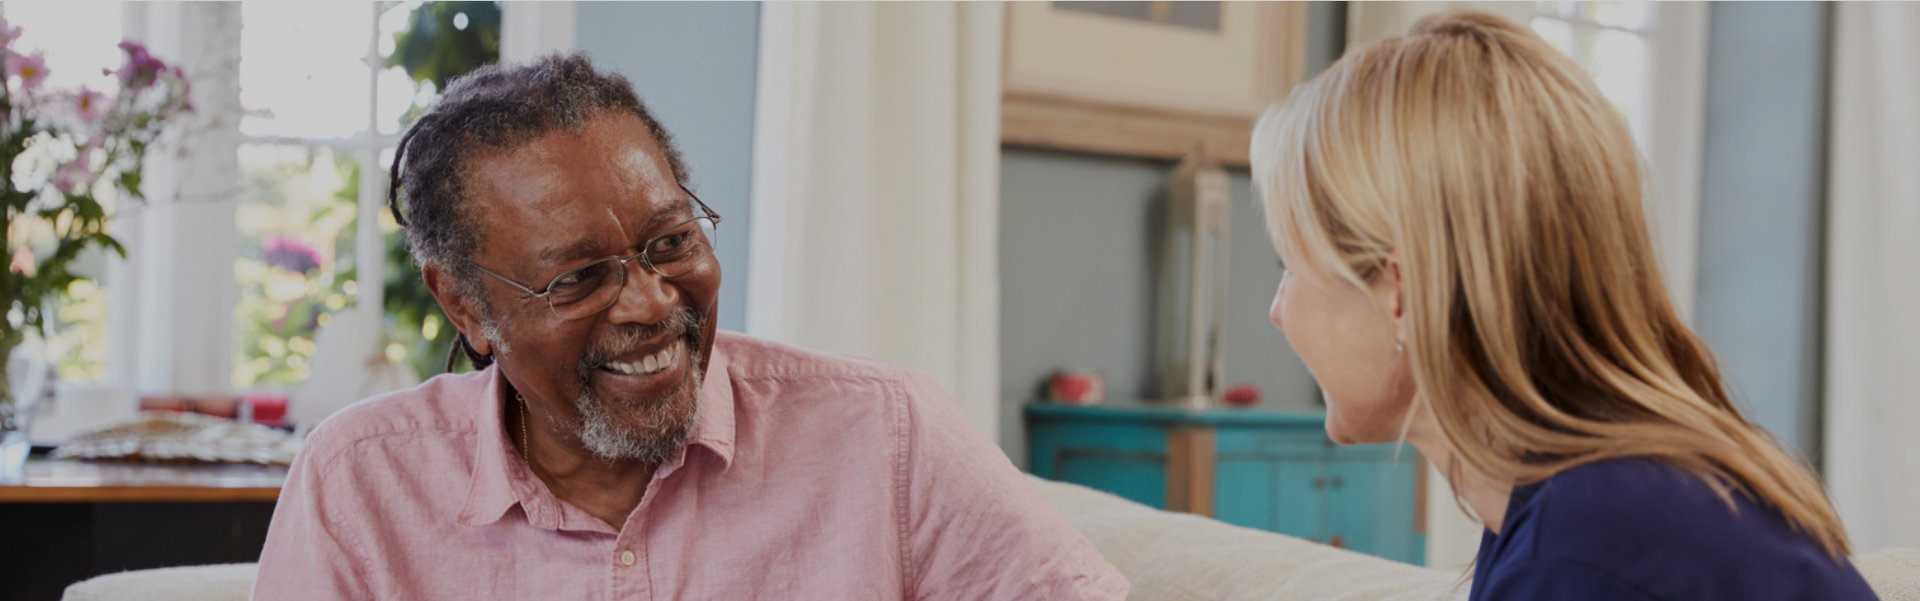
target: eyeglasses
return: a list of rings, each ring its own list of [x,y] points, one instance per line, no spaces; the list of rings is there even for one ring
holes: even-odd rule
[[[552,280],[544,289],[536,290],[478,265],[479,270],[533,297],[546,299],[555,316],[563,320],[577,319],[601,312],[615,303],[627,279],[627,264],[637,260],[650,271],[664,278],[679,277],[699,267],[714,256],[716,229],[721,217],[688,190],[688,197],[704,214],[679,223],[649,238],[638,253],[624,257],[615,255],[600,258],[564,272]]]

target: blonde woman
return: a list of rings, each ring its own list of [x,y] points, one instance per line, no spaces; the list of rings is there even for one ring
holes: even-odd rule
[[[1851,600],[1876,598],[1850,563],[1847,536],[1815,477],[1742,414],[1727,393],[1707,346],[1680,321],[1663,287],[1643,217],[1641,173],[1625,121],[1577,66],[1530,31],[1493,15],[1466,13],[1424,19],[1405,35],[1351,53],[1260,119],[1250,151],[1276,245],[1285,267],[1270,314],[1325,390],[1330,437],[1344,444],[1408,441],[1444,470],[1464,504],[1486,524],[1469,595],[1475,600]]]

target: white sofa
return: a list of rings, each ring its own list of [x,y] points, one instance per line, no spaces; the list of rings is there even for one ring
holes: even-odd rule
[[[1035,487],[1133,583],[1131,599],[1149,601],[1452,601],[1466,598],[1467,574],[1403,564],[1272,533],[1233,526],[1197,516],[1160,511],[1084,487],[1034,478]],[[65,593],[66,601],[245,601],[256,570],[253,563],[137,571],[98,577],[72,585]],[[1856,565],[1884,601],[1920,601],[1920,551],[1904,549],[1855,557]]]
[[[1170,601],[1207,600],[1236,601],[1453,601],[1466,599],[1470,575],[1456,570],[1431,569],[1382,559],[1274,533],[1238,527],[1202,517],[1161,511],[1085,487],[1033,478],[1036,486],[1132,583],[1132,600]],[[1854,557],[1855,564],[1883,601],[1920,601],[1920,550],[1902,549]]]

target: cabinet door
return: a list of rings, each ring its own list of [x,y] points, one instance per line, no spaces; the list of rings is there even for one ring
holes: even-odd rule
[[[1214,518],[1230,524],[1269,531],[1280,531],[1273,506],[1278,498],[1278,487],[1284,480],[1274,463],[1263,457],[1219,456],[1217,460],[1215,488]]]
[[[1398,462],[1389,453],[1365,454],[1355,453],[1360,457],[1337,457],[1328,465],[1331,476],[1328,501],[1329,543],[1376,556],[1417,564],[1423,562],[1424,550],[1414,530],[1414,512],[1418,506],[1414,494],[1414,469],[1419,462],[1403,453]]]
[[[1325,443],[1319,431],[1279,431],[1221,427],[1217,434],[1217,443],[1214,518],[1227,523],[1276,532],[1317,541],[1325,540]]]
[[[1273,531],[1317,542],[1325,542],[1329,537],[1327,523],[1328,497],[1325,493],[1328,477],[1325,462],[1317,455],[1285,459],[1273,463],[1277,483],[1269,509],[1274,525]]]
[[[1167,462],[1165,428],[1133,424],[1053,422],[1049,421],[1030,424],[1030,467],[1035,476],[1077,484],[1116,495],[1141,504],[1164,509],[1166,504]]]

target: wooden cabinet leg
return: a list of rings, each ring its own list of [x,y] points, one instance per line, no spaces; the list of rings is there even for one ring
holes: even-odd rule
[[[1216,446],[1214,429],[1201,427],[1176,427],[1169,432],[1168,448],[1167,491],[1168,509],[1211,517],[1213,513],[1216,464],[1215,457]]]

